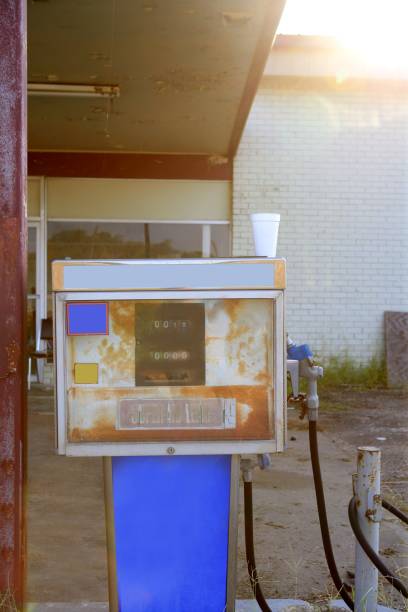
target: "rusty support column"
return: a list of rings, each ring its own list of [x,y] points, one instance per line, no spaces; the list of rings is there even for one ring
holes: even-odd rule
[[[13,601],[20,610],[23,604],[24,582],[24,498],[26,407],[25,319],[26,315],[26,153],[26,0],[0,0],[0,241],[0,472],[0,600],[11,607]]]

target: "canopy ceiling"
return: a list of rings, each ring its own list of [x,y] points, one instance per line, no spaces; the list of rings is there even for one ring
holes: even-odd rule
[[[284,0],[31,0],[28,4],[28,82],[45,83],[105,84],[120,86],[120,97],[115,99],[58,97],[29,97],[29,149],[36,150],[78,151],[121,151],[202,154],[229,156],[234,154],[283,9]]]

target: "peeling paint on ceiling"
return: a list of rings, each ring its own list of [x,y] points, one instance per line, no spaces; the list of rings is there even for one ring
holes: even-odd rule
[[[276,4],[276,30],[284,0],[61,0],[53,2],[38,1],[28,3],[28,35],[29,81],[86,84],[114,84],[120,87],[120,97],[112,101],[107,100],[35,97],[29,99],[29,148],[41,150],[116,150],[156,152],[200,153],[226,155],[238,109],[267,11],[271,4]]]

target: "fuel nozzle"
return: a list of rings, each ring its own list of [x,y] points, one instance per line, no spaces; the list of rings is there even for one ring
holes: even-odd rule
[[[319,404],[319,398],[317,390],[317,380],[323,376],[323,367],[315,365],[310,365],[308,359],[300,361],[300,376],[306,379],[308,386],[305,401],[305,405],[309,420],[312,421],[317,421]]]
[[[323,376],[323,367],[315,365],[313,354],[310,348],[307,344],[297,345],[289,336],[287,339],[287,367],[291,382],[293,399],[302,401],[302,406],[301,419],[307,412],[309,420],[317,421],[319,401],[317,390],[317,380]],[[306,378],[308,387],[306,395],[299,393],[299,378]]]

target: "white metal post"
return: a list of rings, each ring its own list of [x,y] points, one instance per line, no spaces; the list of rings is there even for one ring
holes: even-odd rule
[[[357,506],[358,518],[363,534],[374,551],[378,554],[379,548],[379,532],[381,516],[380,477],[380,471],[381,451],[374,447],[358,447],[357,474],[354,480],[355,495],[357,499]],[[359,544],[356,541],[355,558],[355,612],[376,612],[377,608],[378,588],[378,571]]]
[[[211,226],[208,224],[204,224],[202,227],[202,257],[207,258],[211,257]]]

